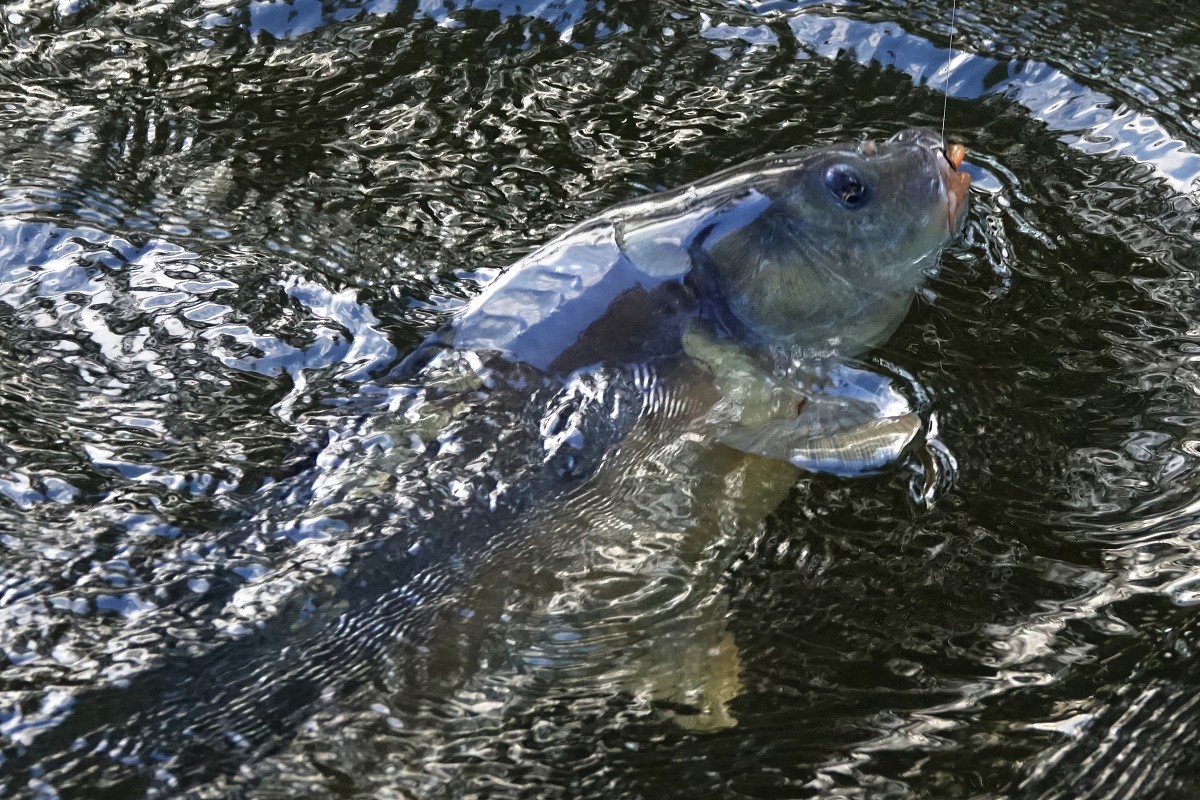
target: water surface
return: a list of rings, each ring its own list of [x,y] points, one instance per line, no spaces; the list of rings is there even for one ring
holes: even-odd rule
[[[1185,2],[958,3],[952,58],[949,2],[393,2],[105,3],[22,0],[0,8],[0,602],[2,776],[13,796],[480,797],[1187,797],[1196,776],[1200,402],[1196,274],[1200,266],[1200,25]],[[460,604],[462,636],[443,639],[414,667],[394,638],[409,618],[371,610],[404,608],[418,565],[405,548],[461,528],[461,547],[569,492],[541,476],[545,458],[569,484],[576,445],[628,430],[641,402],[679,412],[650,375],[601,374],[567,387],[535,384],[463,410],[416,453],[386,421],[417,402],[388,372],[500,267],[602,208],[773,151],[941,123],[945,101],[947,135],[967,144],[975,186],[967,229],[897,335],[873,359],[923,392],[953,477],[929,505],[914,499],[910,469],[865,479],[799,477],[778,509],[694,560],[712,587],[572,584],[569,546],[487,556],[496,571]],[[629,677],[699,609],[720,617],[738,652],[735,726],[700,732],[630,688]],[[132,731],[143,766],[172,741],[147,711],[177,683],[198,697],[264,699],[238,740],[187,775],[101,768]],[[249,692],[269,652],[306,690],[274,697]],[[548,513],[532,541],[575,541],[571,518]],[[647,511],[673,521],[680,498],[665,487]],[[605,602],[635,596],[630,629]],[[593,544],[617,574],[631,554]],[[493,422],[490,438],[467,424],[472,415]],[[508,496],[502,488],[526,477],[534,489]]]

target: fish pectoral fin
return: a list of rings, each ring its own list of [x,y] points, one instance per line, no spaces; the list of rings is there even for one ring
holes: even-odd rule
[[[899,460],[919,436],[923,426],[919,417],[914,413],[879,418],[842,426],[817,426],[803,413],[795,419],[771,421],[757,426],[737,426],[719,435],[718,441],[740,452],[786,462],[805,471],[851,477],[872,474]]]
[[[745,425],[752,425],[789,416],[809,400],[809,395],[796,386],[782,384],[747,350],[733,342],[717,339],[703,325],[694,322],[685,329],[682,339],[685,353],[712,375],[717,389],[726,401],[723,414]]]
[[[741,663],[737,646],[724,624],[710,621],[689,633],[674,632],[658,642],[639,672],[640,689],[648,694],[651,704],[661,712],[667,715],[682,729],[698,732],[724,730],[738,725],[730,707],[731,702],[740,695],[743,685],[740,677]]]

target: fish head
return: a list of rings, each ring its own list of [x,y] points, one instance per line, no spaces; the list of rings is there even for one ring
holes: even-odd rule
[[[936,265],[938,254],[963,228],[970,177],[959,169],[965,151],[960,144],[944,148],[941,137],[929,130],[913,128],[881,142],[870,141],[816,148],[762,162],[756,191],[770,198],[770,205],[749,223],[725,232],[705,249],[719,274],[729,307],[747,329],[768,345],[799,346],[808,351],[848,355],[876,345],[888,336],[904,317],[919,286]]]
[[[940,250],[961,231],[966,215],[970,175],[959,170],[966,151],[962,144],[946,145],[941,137],[929,129],[907,129],[881,143],[869,140],[852,147],[830,148],[784,197],[792,213],[806,215],[809,226],[825,228],[832,256],[850,262],[854,256],[863,256],[859,262],[864,277],[896,278],[909,283],[907,267]],[[854,248],[856,243],[870,247],[866,254]]]

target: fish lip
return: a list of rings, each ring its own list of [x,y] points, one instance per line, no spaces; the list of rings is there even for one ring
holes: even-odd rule
[[[946,205],[948,230],[954,236],[964,224],[968,191],[971,184],[970,175],[959,169],[966,154],[966,147],[958,143],[947,145],[942,136],[932,129],[921,127],[902,130],[888,139],[887,143],[913,147],[932,156],[941,184],[940,191]]]
[[[942,193],[946,201],[948,230],[953,234],[960,230],[964,222],[966,209],[968,204],[967,198],[971,180],[969,174],[958,169],[966,155],[966,148],[960,144],[953,144],[946,147],[937,146],[936,161],[942,185]]]

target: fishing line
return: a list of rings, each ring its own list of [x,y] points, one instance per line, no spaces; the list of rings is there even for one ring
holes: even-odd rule
[[[951,21],[951,28],[944,86],[944,98],[943,117],[941,137],[943,142],[943,148],[945,148],[945,132],[949,93],[949,81],[953,52],[953,41],[956,28],[955,24],[956,10],[956,0],[952,0]]]

